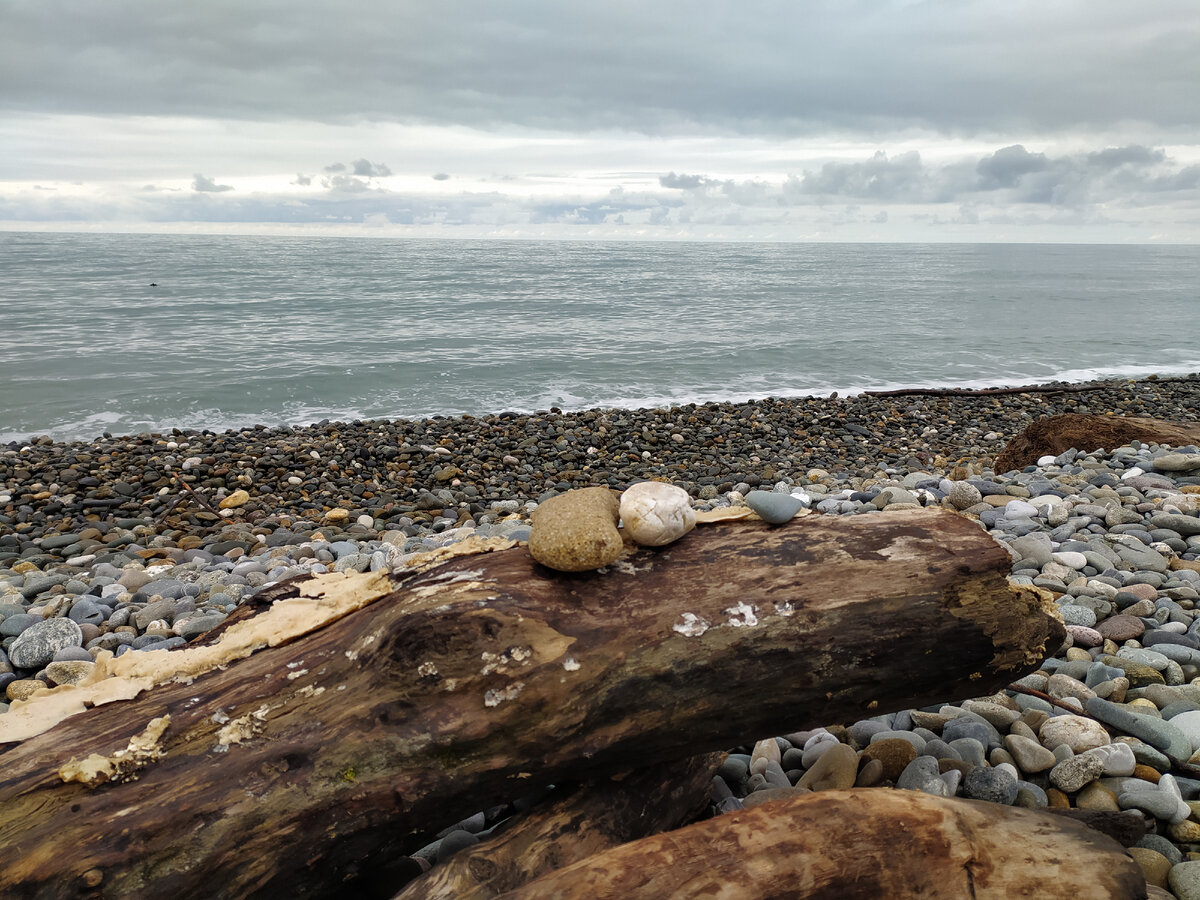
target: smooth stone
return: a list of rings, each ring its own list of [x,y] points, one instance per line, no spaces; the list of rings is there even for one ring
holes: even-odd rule
[[[671,484],[650,481],[633,484],[620,495],[619,508],[622,525],[636,543],[646,546],[662,546],[677,540],[695,527],[696,517],[688,492],[682,488]]]
[[[1200,900],[1200,861],[1186,861],[1172,866],[1168,878],[1169,888],[1178,900]]]
[[[1094,755],[1101,759],[1104,765],[1102,774],[1106,776],[1131,776],[1134,772],[1137,762],[1132,749],[1129,745],[1122,743],[1110,743],[1110,744],[1088,750],[1083,755]]]
[[[1065,745],[1073,752],[1078,753],[1111,743],[1110,736],[1100,724],[1092,719],[1069,714],[1049,717],[1038,730],[1039,739],[1045,747],[1051,750],[1060,745]]]
[[[1018,790],[1017,779],[1004,768],[996,767],[977,766],[964,776],[961,787],[963,795],[969,798],[1007,805],[1011,805],[1015,802]]]
[[[1087,559],[1082,553],[1074,551],[1064,551],[1052,553],[1052,560],[1071,569],[1078,570],[1083,570],[1087,565]]]
[[[1153,469],[1157,472],[1189,473],[1195,471],[1200,471],[1200,454],[1193,454],[1174,452],[1168,452],[1152,460]]]
[[[918,754],[924,753],[927,741],[922,737],[912,732],[904,731],[882,731],[872,736],[869,743],[873,744],[883,740],[899,739],[911,743]]]
[[[948,785],[941,777],[937,760],[930,756],[918,756],[906,766],[896,781],[896,785],[898,789],[918,791],[937,796],[949,796]]]
[[[1029,738],[1014,734],[1009,734],[1005,739],[1005,746],[1011,754],[1019,767],[1023,772],[1032,774],[1049,770],[1055,765],[1057,761],[1053,753],[1036,741]]]
[[[1190,515],[1167,513],[1159,513],[1151,517],[1151,524],[1156,528],[1167,529],[1185,537],[1196,535],[1200,535],[1200,518]]]
[[[1112,702],[1094,697],[1085,704],[1086,711],[1100,721],[1130,735],[1139,738],[1162,752],[1176,765],[1184,765],[1192,754],[1191,742],[1181,730],[1169,722],[1136,713]]]
[[[1076,797],[1076,807],[1083,809],[1101,810],[1119,812],[1121,808],[1114,793],[1098,781],[1094,781],[1080,789]]]
[[[1171,724],[1180,729],[1191,743],[1193,753],[1200,749],[1200,711],[1190,711],[1177,714],[1169,720]]]
[[[1148,885],[1160,888],[1167,888],[1172,864],[1167,858],[1157,851],[1141,847],[1127,848],[1127,852],[1139,866]]]
[[[744,498],[746,505],[768,524],[779,525],[791,520],[801,510],[805,508],[804,501],[790,494],[777,493],[769,491],[754,490],[749,492]]]
[[[25,629],[13,641],[7,652],[10,662],[17,668],[39,670],[52,661],[56,652],[67,647],[82,646],[83,634],[79,624],[68,618],[60,617],[41,621]]]
[[[831,789],[848,789],[854,786],[858,775],[858,755],[850,745],[838,743],[831,746],[797,782],[797,787],[815,791]]]
[[[895,782],[908,764],[912,762],[918,755],[912,743],[899,739],[891,739],[873,743],[862,751],[861,756],[864,760],[877,760],[883,765],[882,779]]]
[[[571,572],[587,571],[605,566],[619,558],[624,548],[623,540],[617,528],[619,517],[619,501],[617,493],[605,487],[593,487],[569,491],[551,498],[538,505],[531,515],[532,526],[528,544],[529,553],[538,562],[555,570]]]
[[[81,683],[92,675],[95,665],[94,661],[72,660],[65,661],[52,661],[45,668],[46,679],[56,685],[76,685]]]

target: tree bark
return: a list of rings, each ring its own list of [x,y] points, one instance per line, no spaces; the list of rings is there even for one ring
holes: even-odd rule
[[[502,830],[483,843],[461,851],[406,887],[394,900],[489,900],[550,872],[629,841],[672,829],[694,820],[708,803],[711,780],[726,754],[716,752],[677,762],[653,764],[638,770],[583,785],[560,798],[554,798],[502,826]]]
[[[1080,897],[1131,900],[1146,897],[1146,883],[1139,867],[1118,842],[1076,821],[1036,811],[971,800],[939,798],[916,792],[874,788],[821,792],[720,816],[685,828],[625,844],[549,874],[503,896],[505,900],[587,900],[599,897],[645,900],[676,898],[735,897],[744,900],[869,900],[891,897],[921,897],[930,900],[1007,900],[1014,897],[1036,897],[1040,900],[1076,900]]]
[[[325,577],[287,587],[269,610],[229,629],[211,646],[123,656],[112,665],[183,659],[186,683],[169,682],[138,693],[114,678],[99,684],[91,702],[125,698],[78,714],[0,753],[0,895],[13,897],[254,896],[324,897],[352,888],[362,896],[391,896],[412,873],[406,856],[446,825],[547,784],[588,779],[725,748],[746,739],[991,692],[1034,669],[1065,635],[1047,594],[1007,583],[1010,558],[975,522],[941,509],[851,517],[806,516],[774,529],[753,521],[702,527],[666,549],[632,551],[607,570],[569,575],[542,568],[521,548],[457,559],[387,586],[379,576]],[[252,644],[239,629],[274,620],[284,621],[271,646],[204,672],[197,657]],[[297,637],[287,629],[356,598],[368,604]],[[72,699],[60,688],[10,717]]]

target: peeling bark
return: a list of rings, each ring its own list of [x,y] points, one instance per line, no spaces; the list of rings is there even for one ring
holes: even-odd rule
[[[1015,897],[1035,897],[1039,900],[1138,900],[1147,896],[1145,880],[1138,866],[1119,843],[1078,822],[1042,812],[970,800],[939,798],[917,792],[877,789],[823,792],[769,803],[617,847],[551,873],[503,896],[505,900],[584,900],[617,896],[625,900],[658,900],[665,897],[753,900],[876,900],[880,898],[919,897],[931,900],[1008,900]]]
[[[397,580],[382,596],[315,629],[227,663],[70,716],[45,733],[0,748],[0,844],[6,851],[0,895],[16,897],[131,896],[230,896],[390,896],[413,874],[406,856],[446,825],[544,784],[600,778],[657,760],[680,760],[759,736],[988,693],[1031,671],[1065,634],[1047,594],[1008,585],[1009,555],[972,521],[943,510],[928,510],[857,517],[806,517],[773,529],[753,520],[705,527],[664,549],[634,551],[605,571],[565,575],[540,567],[523,548],[466,557]],[[94,755],[107,759],[144,743],[154,733],[153,748],[104,784],[65,780],[59,769]],[[245,634],[232,626],[208,651]],[[287,593],[315,590],[305,581]]]

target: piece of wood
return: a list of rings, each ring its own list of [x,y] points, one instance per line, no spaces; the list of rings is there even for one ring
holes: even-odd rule
[[[632,768],[726,748],[745,739],[990,693],[1032,670],[1061,644],[1065,633],[1047,593],[1008,584],[1009,554],[971,520],[945,510],[923,510],[850,517],[809,516],[774,529],[755,521],[708,526],[663,549],[634,551],[607,570],[569,575],[542,568],[521,548],[457,559],[402,580],[382,597],[313,631],[213,670],[72,716],[20,744],[0,745],[0,895],[22,897],[127,896],[231,896],[390,896],[412,875],[406,856],[445,826],[544,784],[598,778]],[[212,654],[294,600],[284,598],[206,647],[170,652]],[[319,580],[313,609],[354,594],[352,578],[331,598]],[[363,589],[379,590],[377,577],[363,575]]]
[[[1050,455],[1056,456],[1072,448],[1085,452],[1103,448],[1110,451],[1133,440],[1182,446],[1200,443],[1200,423],[1146,418],[1072,414],[1064,414],[1039,418],[1010,440],[996,459],[993,469],[998,473],[1013,471],[1035,464],[1040,457]]]
[[[542,875],[618,845],[673,828],[694,820],[707,804],[711,780],[726,754],[716,752],[673,763],[660,763],[581,786],[561,797],[556,797],[507,823],[484,843],[461,851],[407,886],[394,900],[488,900],[522,885]]]
[[[680,829],[629,843],[548,874],[504,895],[504,900],[589,900],[609,897],[636,900],[735,897],[741,900],[874,900],[881,898],[920,897],[929,900],[1009,900],[1018,896],[1048,900],[1136,900],[1147,896],[1142,870],[1116,841],[1074,820],[1038,811],[969,800],[940,798],[917,792],[877,788],[819,792],[724,815]]]

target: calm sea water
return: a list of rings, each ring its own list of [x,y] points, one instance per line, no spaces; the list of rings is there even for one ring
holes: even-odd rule
[[[0,233],[0,442],[46,433],[63,440],[181,427],[221,429],[256,424],[307,424],[314,421],[603,406],[639,407],[682,402],[792,396],[916,386],[986,386],[1200,371],[1200,246],[614,243]]]

